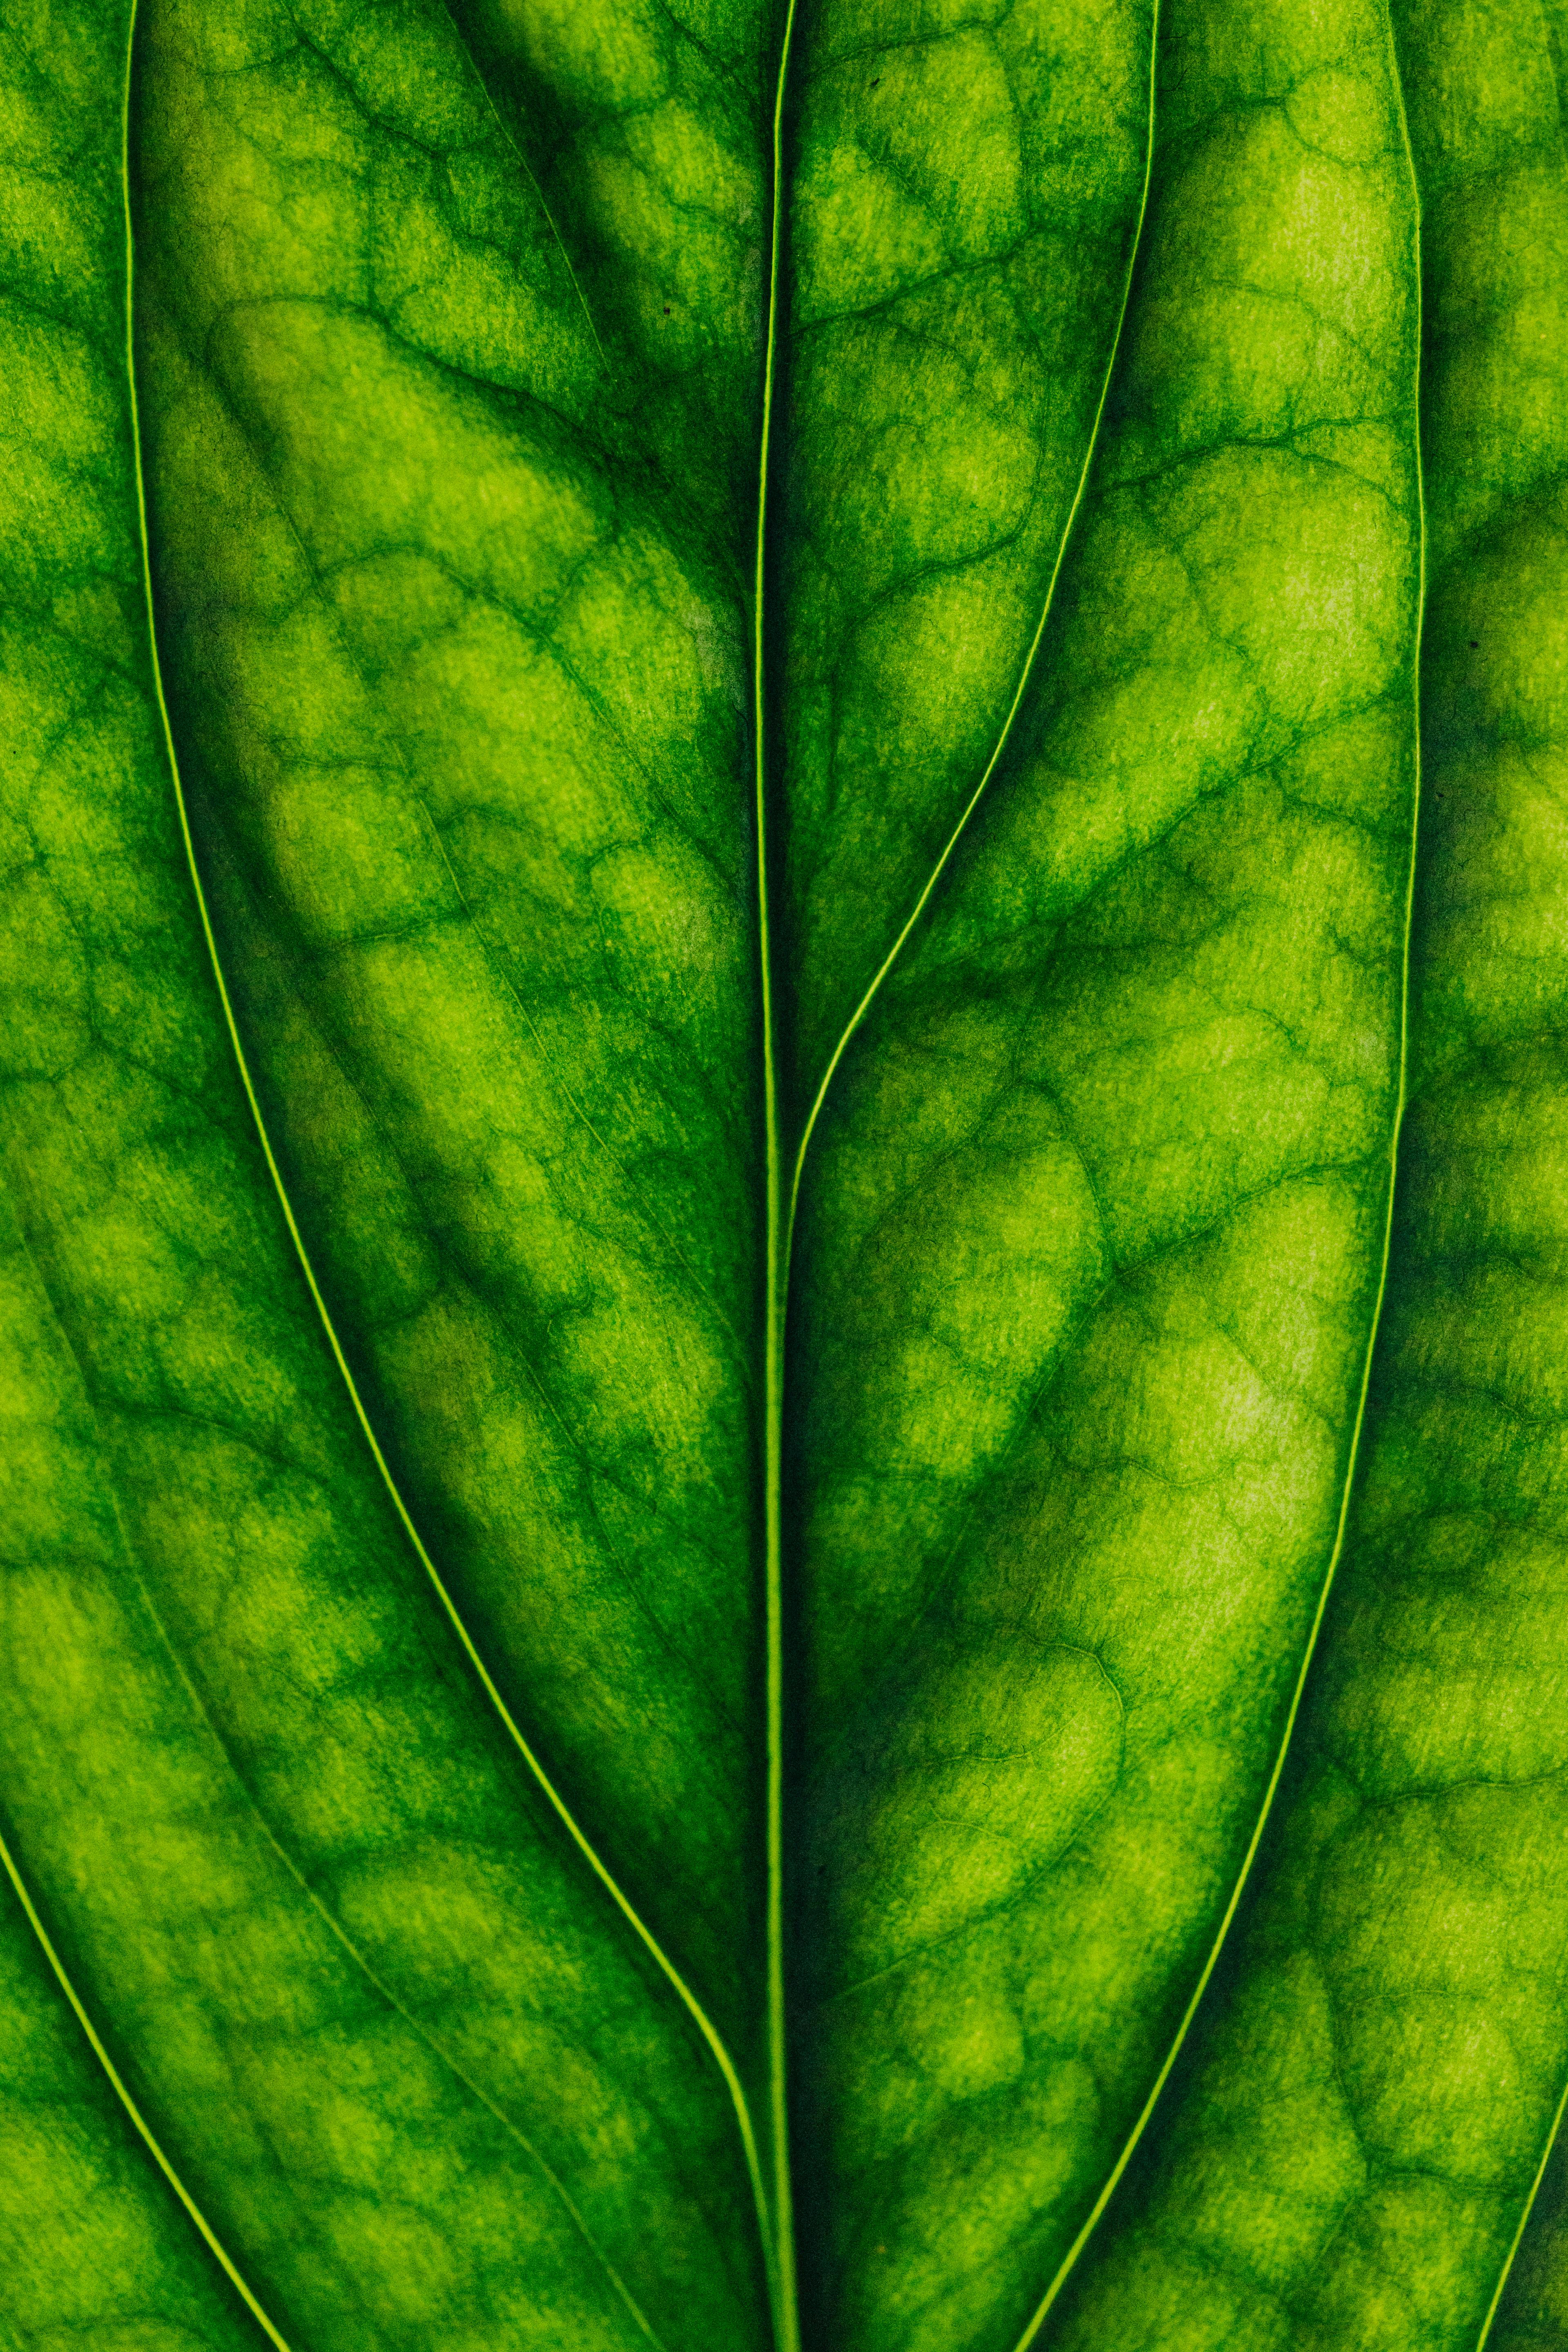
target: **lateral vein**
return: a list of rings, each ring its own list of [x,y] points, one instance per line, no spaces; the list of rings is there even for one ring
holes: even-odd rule
[[[358,1425],[400,1524],[471,1667],[528,1770],[574,1847],[685,2008],[724,2082],[733,2110],[760,2222],[767,2230],[767,2198],[749,2104],[729,2050],[697,1996],[605,1864],[511,1714],[414,1520],[373,1424],[319,1281],[274,1148],[238,1027],[200,870],[162,672],[152,576],[150,537],[133,340],[134,236],[129,174],[129,136],[132,48],[127,49],[123,186],[125,205],[127,367],[133,471],[150,667],[164,751],[197,914],[228,1041],[265,1162],[304,1279]],[[130,40],[133,43],[137,0],[132,0]]]
[[[492,2115],[541,2173],[626,2309],[657,2352],[666,2352],[661,2341],[555,2170],[521,2126],[460,2063],[440,2037],[425,2025],[356,1944],[279,1836],[187,1664],[150,1588],[115,1493],[111,1506],[126,1563],[141,1602],[196,1717],[209,1735],[272,1853],[333,1937],[382,2000],[393,2009],[463,2087]],[[35,1270],[43,1291],[55,1310],[68,1350],[89,1399],[93,1386],[58,1310],[47,1275],[34,1257]]]
[[[559,252],[606,376],[612,373],[610,363],[571,255],[537,175],[517,137],[503,116],[468,36],[458,17],[452,0],[443,0],[444,10],[456,39],[501,135],[512,151],[531,187]]]
[[[1159,0],[1153,0],[1144,173],[1116,324],[1075,490],[1058,541],[1037,625],[1022,665],[1013,698],[983,772],[905,920],[838,1038],[822,1076],[805,1124],[793,1169],[784,1247],[785,1279],[805,1160],[813,1135],[837,1068],[926,908],[988,788],[1010,739],[1044,639],[1064,562],[1086,495],[1121,342],[1148,205],[1154,145],[1155,69],[1158,49]]]
[[[1568,2111],[1568,2082],[1563,2084],[1543,2147],[1477,2339],[1476,2352],[1485,2352],[1513,2268]]]
[[[113,1494],[110,1504],[128,1570],[145,1614],[166,1654],[191,1706],[241,1793],[267,1845],[342,1950],[384,2002],[393,2009],[464,2088],[491,2114],[540,2172],[639,2328],[658,2352],[666,2352],[661,2340],[592,2231],[568,2189],[526,2132],[463,2066],[437,2034],[427,2028],[358,1947],[278,1833],[181,1651],[139,1565],[138,1550],[126,1526],[118,1494]],[[89,1400],[93,1384],[60,1314],[48,1277],[25,1239],[41,1288],[56,1314],[65,1345]]]
[[[1030,2352],[1136,2152],[1188,2037],[1214,1975],[1249,1882],[1283,1776],[1344,1548],[1391,1259],[1401,1134],[1407,1100],[1411,953],[1421,798],[1421,725],[1420,671],[1426,596],[1426,524],[1420,426],[1421,372],[1423,336],[1421,203],[1390,10],[1387,22],[1391,71],[1413,204],[1412,257],[1415,289],[1414,453],[1417,523],[1416,592],[1412,655],[1414,763],[1410,834],[1402,937],[1397,1083],[1387,1158],[1386,1201],[1377,1286],[1371,1315],[1335,1532],[1278,1748],[1248,1843],[1203,1969],[1142,2107],[1098,2196],[1013,2351]]]
[[[0,1865],[14,1889],[47,1960],[93,2053],[135,2129],[216,2262],[247,2309],[278,2352],[289,2352],[289,2345],[245,2279],[157,2138],[107,2049],[42,1919],[6,1841],[0,1835]],[[135,0],[132,0],[132,16],[135,15]]]

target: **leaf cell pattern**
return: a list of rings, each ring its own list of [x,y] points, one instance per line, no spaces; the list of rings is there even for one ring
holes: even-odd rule
[[[0,980],[5,1673],[0,1677],[0,2343],[19,2352],[1548,2352],[1568,2331],[1563,1225],[1568,412],[1568,16],[1558,0],[11,0],[0,57],[6,373]]]

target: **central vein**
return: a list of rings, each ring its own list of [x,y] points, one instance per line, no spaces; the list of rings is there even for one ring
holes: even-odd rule
[[[787,0],[773,111],[768,286],[753,597],[753,665],[758,919],[763,1072],[766,1208],[763,1486],[766,1668],[766,1857],[767,2038],[773,2187],[771,2244],[766,2248],[777,2352],[800,2352],[788,2134],[788,2026],[784,1963],[784,1709],[783,1508],[783,1455],[787,1263],[784,1191],[769,916],[766,668],[764,624],[768,488],[778,343],[781,249],[784,221],[784,108],[797,0]]]

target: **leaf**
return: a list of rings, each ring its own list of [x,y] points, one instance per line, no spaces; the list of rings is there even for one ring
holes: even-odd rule
[[[1568,279],[1562,16],[1524,0],[1264,5],[557,0],[16,0],[7,45],[5,358],[16,420],[6,545],[4,946],[7,1530],[0,1815],[6,1870],[3,2328],[17,2345],[794,2351],[1546,2346],[1562,2331],[1563,2023],[1557,1401],[1563,299]]]
[[[1411,11],[1396,20],[1425,200],[1423,419],[1428,580],[1423,667],[1422,873],[1412,958],[1412,1069],[1390,1276],[1355,1514],[1325,1655],[1297,1737],[1277,1860],[1180,2120],[1061,2336],[1064,2345],[1143,2340],[1187,2344],[1365,2343],[1547,2344],[1563,2275],[1560,2219],[1529,2210],[1568,2080],[1562,1953],[1564,1714],[1557,1454],[1561,1389],[1562,984],[1553,950],[1562,887],[1553,796],[1562,770],[1563,350],[1556,325],[1568,288],[1568,199],[1553,52],[1531,12]]]

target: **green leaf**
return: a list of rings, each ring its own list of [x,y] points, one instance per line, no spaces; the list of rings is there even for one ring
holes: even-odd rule
[[[1549,2344],[1563,2277],[1560,2219],[1528,2211],[1568,2080],[1562,1763],[1568,1751],[1561,1568],[1563,1024],[1557,798],[1568,730],[1563,665],[1568,196],[1556,56],[1533,10],[1408,9],[1396,22],[1424,202],[1424,439],[1428,583],[1423,667],[1422,865],[1413,953],[1412,1056],[1394,1246],[1362,1476],[1328,1646],[1297,1738],[1276,1862],[1186,2098],[1061,2340],[1239,2347],[1300,2341],[1384,2346]],[[1526,2260],[1504,2287],[1521,2229]]]
[[[1563,8],[1531,1],[964,0],[13,0],[4,55],[6,385],[0,1044],[6,1499],[0,1917],[0,2342],[104,2352],[1081,2351],[1535,2352],[1568,2326],[1560,2125],[1568,2077],[1561,1257],[1568,221]]]

